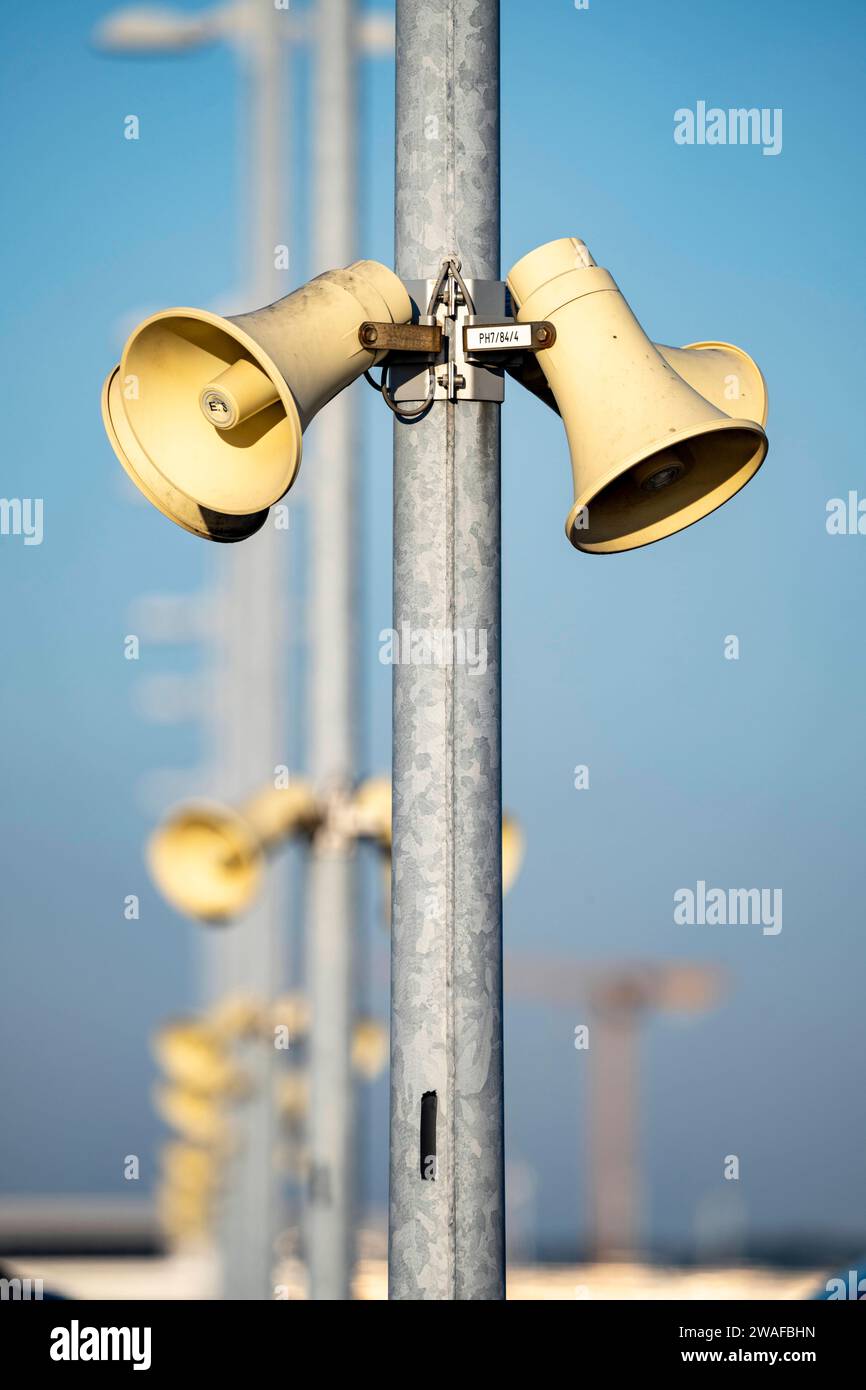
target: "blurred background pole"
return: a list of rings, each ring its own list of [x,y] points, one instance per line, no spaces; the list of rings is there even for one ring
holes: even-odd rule
[[[303,40],[303,27],[273,0],[237,0],[232,4],[190,13],[145,3],[122,7],[102,20],[94,36],[97,46],[109,53],[136,56],[182,54],[213,42],[228,42],[239,51],[246,75],[246,183],[239,201],[250,213],[243,227],[245,264],[244,308],[267,304],[287,292],[291,283],[277,271],[277,246],[288,243],[283,221],[288,180],[288,64],[290,44]],[[215,547],[216,663],[212,706],[214,793],[233,803],[274,778],[275,765],[285,763],[286,733],[282,691],[286,676],[282,658],[288,644],[288,603],[285,556],[287,531],[276,531],[271,519],[258,535],[239,546]],[[228,1300],[273,1298],[274,1241],[279,1223],[277,1179],[274,1166],[275,1118],[273,1091],[275,1054],[259,1046],[246,1049],[243,1062],[254,1084],[253,1094],[235,1116],[238,1146],[227,1181],[219,1238],[221,1272],[219,1294]],[[264,1003],[281,991],[288,926],[283,872],[271,865],[259,903],[237,928],[201,935],[201,1002],[211,1006],[230,994],[249,995]]]
[[[326,828],[315,837],[310,858],[307,974],[312,1012],[310,1044],[311,1107],[309,1140],[311,1161],[306,1230],[310,1297],[317,1300],[348,1300],[354,1256],[354,1218],[358,1154],[355,1142],[355,1103],[350,1057],[355,998],[356,868],[352,841]],[[315,424],[314,462],[309,472],[312,522],[310,632],[310,773],[321,793],[348,794],[355,778],[356,680],[357,507],[355,493],[354,391],[336,397]],[[354,259],[356,142],[355,71],[356,36],[353,0],[317,0],[314,270],[345,265]]]
[[[458,665],[395,665],[393,689],[394,784],[391,1019],[390,1296],[395,1299],[500,1299],[504,1297],[504,1238],[500,704],[500,455],[498,403],[436,401],[420,421],[395,423],[394,512],[394,629],[458,630],[487,642],[486,671]],[[402,279],[435,279],[444,256],[459,256],[464,277],[499,280],[499,0],[397,0],[396,263]],[[428,1162],[435,1132],[435,1164]]]
[[[588,1138],[590,1147],[590,1175],[592,1198],[592,1250],[595,1261],[636,1258],[639,1237],[640,1185],[637,1158],[637,1033],[645,1003],[638,993],[622,987],[619,978],[611,982],[596,983],[589,996],[592,1015],[590,1045]]]
[[[258,535],[216,557],[222,590],[219,604],[223,663],[217,677],[218,718],[216,755],[221,795],[236,803],[259,786],[274,782],[276,765],[286,763],[287,734],[282,693],[286,677],[284,663],[288,640],[287,531],[275,529],[272,516]],[[288,181],[288,139],[287,46],[282,41],[287,16],[268,0],[242,0],[237,33],[248,96],[246,104],[246,187],[241,187],[240,206],[250,210],[243,232],[248,276],[243,298],[254,306],[268,304],[288,291],[289,284],[276,268],[277,245],[286,244],[284,197]],[[222,1298],[244,1300],[274,1298],[275,1238],[279,1223],[279,1192],[275,1166],[276,1120],[274,1097],[276,1054],[272,1045],[247,1044],[240,1059],[253,1082],[250,1097],[236,1113],[239,1147],[227,1185],[221,1230]],[[214,972],[209,991],[212,1001],[230,994],[247,994],[264,1003],[278,994],[283,984],[288,933],[288,903],[284,866],[271,865],[260,897],[241,923],[206,944]]]
[[[621,963],[587,971],[584,988],[591,1015],[588,1121],[592,1256],[598,1261],[637,1259],[642,1241],[643,1185],[639,1149],[639,1044],[641,1027],[652,1012],[699,1015],[716,1004],[727,984],[727,977],[717,966],[681,961]],[[560,981],[569,972],[558,971]]]

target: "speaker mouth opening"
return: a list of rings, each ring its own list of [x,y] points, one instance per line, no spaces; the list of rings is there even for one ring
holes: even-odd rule
[[[577,549],[598,553],[611,553],[638,548],[673,534],[700,520],[728,500],[748,482],[763,462],[768,446],[762,427],[753,421],[731,421],[659,446],[647,456],[627,465],[590,497],[579,498],[567,521],[568,537]]]
[[[103,387],[102,404],[103,423],[115,454],[129,478],[150,503],[167,518],[189,533],[215,542],[230,543],[245,539],[254,534],[264,525],[268,515],[268,509],[249,515],[229,515],[199,505],[173,487],[152,463],[141,447],[126,419],[120,389],[120,368],[116,367],[109,375]]]
[[[176,909],[197,920],[219,923],[229,920],[244,910],[255,893],[261,866],[262,853],[252,833],[241,820],[218,808],[186,809],[159,829],[151,839],[148,852],[149,867],[159,890]]]
[[[295,401],[271,359],[234,323],[203,311],[183,308],[163,311],[140,324],[126,344],[121,364],[122,380],[131,377],[142,386],[123,403],[124,418],[141,453],[168,486],[203,510],[244,518],[265,511],[290,489],[301,463],[302,431]]]

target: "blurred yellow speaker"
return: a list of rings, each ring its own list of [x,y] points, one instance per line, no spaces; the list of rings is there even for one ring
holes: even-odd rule
[[[171,1242],[202,1241],[212,1234],[214,1210],[211,1194],[203,1190],[198,1191],[182,1190],[169,1186],[158,1189],[156,1204],[157,1218],[164,1233]]]
[[[387,1026],[376,1018],[361,1018],[356,1021],[353,1030],[351,1048],[351,1060],[354,1071],[364,1080],[372,1081],[382,1072],[388,1059],[389,1036]]]
[[[226,1146],[230,1132],[228,1123],[219,1103],[215,1098],[176,1084],[171,1084],[154,1088],[153,1096],[156,1110],[162,1119],[185,1138],[202,1145]]]
[[[352,815],[354,832],[360,837],[371,839],[390,850],[391,840],[392,790],[391,778],[382,776],[375,776],[364,780],[356,789],[352,798]]]
[[[160,892],[176,909],[197,920],[223,922],[239,915],[249,908],[260,888],[266,851],[290,834],[305,833],[315,827],[320,814],[317,800],[306,782],[295,781],[282,788],[269,787],[238,809],[204,802],[178,808],[150,839],[147,854],[150,871]]]
[[[308,783],[298,780],[281,789],[269,787],[237,809],[203,801],[177,809],[152,835],[147,853],[151,874],[160,892],[176,909],[199,921],[223,922],[240,915],[248,909],[259,891],[266,855],[293,834],[312,834],[323,822],[327,812]],[[344,813],[346,834],[374,840],[389,858],[391,849],[391,784],[388,778],[374,777],[359,785]],[[503,818],[503,892],[507,892],[519,871],[524,844],[517,821],[506,814]]]
[[[161,512],[186,529],[215,540],[238,541],[261,527],[268,508],[289,490],[300,466],[303,432],[321,407],[385,355],[362,346],[357,333],[364,320],[405,323],[411,319],[411,302],[403,284],[391,270],[375,261],[359,261],[345,269],[328,271],[273,305],[230,319],[196,308],[167,309],[146,319],[127,340],[119,367],[109,376],[103,391],[103,418],[112,446],[130,477]]]
[[[265,1022],[266,1011],[260,1000],[253,995],[238,991],[223,996],[210,1006],[205,1015],[205,1022],[210,1031],[224,1043],[233,1043],[239,1040],[256,1038],[260,1034]]]
[[[522,831],[517,819],[505,812],[502,824],[502,871],[503,895],[508,892],[518,876],[523,862],[525,845]]]
[[[227,1041],[273,1039],[273,1030],[278,1027],[287,1028],[292,1039],[308,1033],[310,1017],[309,1002],[300,992],[290,992],[271,1002],[263,1003],[251,996],[240,993],[227,995],[211,1007],[205,1016],[206,1025],[219,1039]]]
[[[766,457],[766,388],[760,371],[747,353],[723,343],[698,343],[682,349],[659,347],[648,339],[608,271],[596,266],[585,246],[577,238],[562,238],[530,252],[511,269],[507,281],[519,322],[545,320],[556,328],[555,342],[514,373],[558,410],[564,423],[573,466],[575,502],[566,522],[566,534],[577,549],[597,553],[625,551],[654,542],[694,523],[722,505],[750,480]],[[549,398],[538,379],[539,368],[549,390]]]
[[[219,1038],[198,1020],[178,1020],[162,1025],[154,1034],[152,1046],[155,1058],[170,1081],[208,1095],[235,1096],[242,1094],[246,1088],[244,1075],[228,1056]]]
[[[174,1140],[162,1146],[159,1157],[165,1191],[213,1193],[221,1184],[222,1166],[218,1157],[212,1150],[181,1140]]]

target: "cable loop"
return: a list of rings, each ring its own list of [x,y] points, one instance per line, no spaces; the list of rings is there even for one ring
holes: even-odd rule
[[[386,373],[387,369],[383,369],[382,382],[382,394],[385,402],[395,415],[406,420],[418,418],[425,414],[434,400],[436,381],[434,368],[428,364],[426,369],[428,377],[428,386],[425,398],[420,406],[411,410],[403,409],[392,397],[386,382]]]

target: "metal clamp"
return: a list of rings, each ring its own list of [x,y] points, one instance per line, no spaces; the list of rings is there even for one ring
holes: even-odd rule
[[[378,390],[394,413],[405,419],[418,418],[434,400],[469,400],[501,402],[504,398],[504,370],[514,361],[552,346],[557,334],[553,324],[546,322],[519,323],[507,313],[506,285],[500,281],[464,279],[457,257],[445,258],[435,279],[406,281],[416,321],[405,325],[367,321],[359,327],[359,340],[364,347],[386,352],[380,383],[365,372],[366,379]]]

